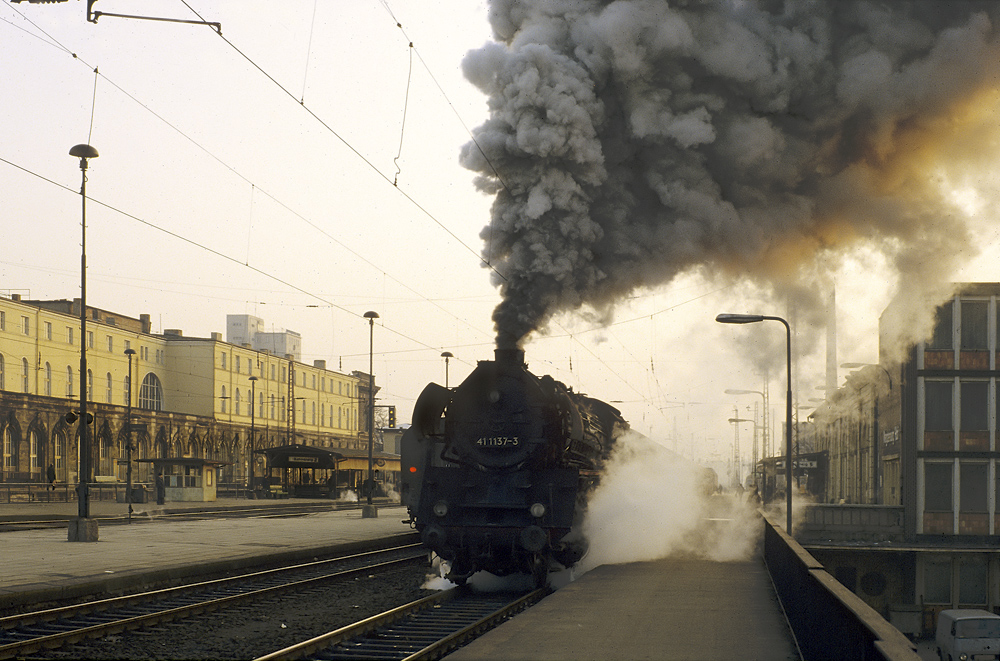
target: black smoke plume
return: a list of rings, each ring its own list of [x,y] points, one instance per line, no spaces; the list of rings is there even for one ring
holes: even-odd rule
[[[960,158],[949,145],[974,142],[978,110],[1000,86],[999,2],[841,1],[492,0],[489,13],[495,41],[466,55],[464,74],[488,96],[490,115],[461,154],[463,165],[476,172],[479,189],[495,195],[490,224],[483,230],[484,252],[503,297],[494,314],[499,346],[516,346],[558,312],[582,309],[607,321],[615,303],[638,288],[661,285],[692,269],[722,279],[751,279],[780,295],[809,297],[818,266],[863,243],[887,254],[910,285],[937,282],[971,251],[968,228],[935,172],[942,158]]]

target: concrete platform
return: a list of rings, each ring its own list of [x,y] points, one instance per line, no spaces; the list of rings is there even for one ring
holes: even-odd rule
[[[667,559],[652,562],[600,566],[553,594],[535,606],[447,657],[449,661],[620,660],[688,661],[730,659],[789,661],[800,658],[775,595],[766,569],[761,560],[728,563],[694,559]]]
[[[101,526],[98,542],[69,542],[66,527],[0,533],[0,609],[97,591],[114,593],[124,588],[175,580],[188,573],[191,566],[198,565],[211,572],[234,570],[264,557],[305,559],[322,549],[396,535],[402,537],[414,534],[404,523],[405,507],[383,507],[378,518],[362,519],[361,510],[331,511],[278,519],[272,514],[259,517],[186,521],[156,520],[156,508],[183,506],[179,502],[149,507],[153,522]],[[75,502],[67,508],[65,504],[0,505],[0,518],[13,516],[12,507],[22,516],[26,507],[40,515],[49,512],[75,514]],[[123,505],[112,503],[95,503],[90,513],[98,518],[105,509],[119,515]],[[253,505],[253,501],[238,500],[239,506]],[[215,506],[224,507],[227,503],[216,501]]]

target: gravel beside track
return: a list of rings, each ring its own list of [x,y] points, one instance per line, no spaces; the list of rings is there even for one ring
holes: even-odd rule
[[[398,569],[384,574],[340,582],[308,591],[281,595],[255,604],[211,613],[150,628],[38,653],[26,659],[252,659],[426,596],[431,593],[421,588],[430,569],[424,565]]]

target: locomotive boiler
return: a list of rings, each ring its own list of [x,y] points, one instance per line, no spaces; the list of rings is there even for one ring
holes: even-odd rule
[[[499,576],[529,572],[542,585],[549,570],[573,566],[586,552],[587,544],[579,530],[589,493],[593,490],[616,439],[628,426],[618,410],[606,403],[577,393],[549,376],[534,376],[525,366],[523,350],[497,350],[494,361],[482,361],[458,387],[449,389],[433,383],[425,387],[415,404],[411,426],[404,435],[401,444],[402,500],[409,510],[410,523],[420,531],[424,544],[450,564],[449,578],[460,584],[479,569]]]

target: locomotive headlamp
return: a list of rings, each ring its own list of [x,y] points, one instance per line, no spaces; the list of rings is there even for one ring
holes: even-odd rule
[[[541,503],[535,503],[531,505],[529,510],[531,515],[536,518],[541,518],[546,512],[546,507]]]
[[[448,512],[448,503],[442,500],[435,503],[433,507],[433,511],[436,516],[440,517],[444,517]]]

